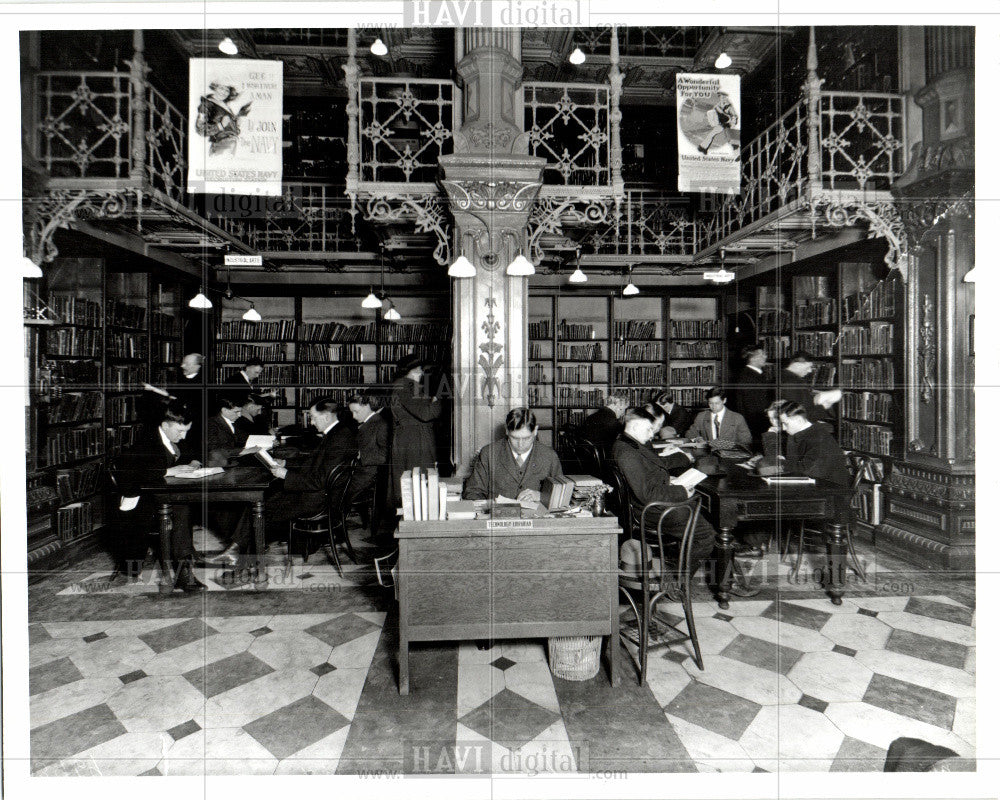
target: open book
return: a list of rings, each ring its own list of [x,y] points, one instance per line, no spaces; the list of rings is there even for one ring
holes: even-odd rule
[[[173,475],[172,477],[175,477],[189,479],[195,479],[223,473],[224,469],[221,467],[203,467]]]
[[[707,474],[695,468],[690,468],[680,475],[671,479],[671,484],[675,485],[679,485],[690,491],[699,483],[707,477]]]
[[[815,479],[807,476],[799,475],[776,475],[761,478],[769,485],[784,484],[797,484],[801,485],[816,484]]]

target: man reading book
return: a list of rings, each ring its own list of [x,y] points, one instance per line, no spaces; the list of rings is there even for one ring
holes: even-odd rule
[[[785,472],[792,475],[804,475],[812,478],[830,481],[844,487],[850,486],[851,480],[845,455],[827,425],[814,423],[809,420],[806,408],[796,402],[786,402],[779,408],[778,415],[783,429],[788,435],[784,465]]]
[[[530,409],[521,407],[511,410],[507,415],[505,423],[506,434],[505,438],[484,446],[474,460],[471,473],[465,484],[463,500],[493,499],[499,496],[530,502],[539,502],[542,481],[547,477],[563,477],[562,467],[556,453],[544,443],[537,441],[538,420]]]
[[[662,410],[648,406],[632,410],[626,419],[625,430],[612,447],[613,458],[626,481],[635,499],[640,506],[656,501],[681,504],[693,494],[694,485],[682,485],[668,470],[689,466],[689,460],[681,454],[662,459],[649,444],[662,422]],[[696,520],[692,544],[691,557],[692,574],[704,560],[710,556],[715,546],[716,532],[700,513]],[[667,518],[664,528],[664,533],[675,538],[682,538],[685,526],[685,516],[679,513]]]

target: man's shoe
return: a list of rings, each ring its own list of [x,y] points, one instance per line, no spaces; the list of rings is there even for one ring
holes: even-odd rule
[[[762,558],[765,554],[765,550],[762,546],[744,545],[736,547],[735,555],[746,558]]]
[[[178,569],[174,587],[176,589],[180,589],[187,593],[193,593],[205,591],[206,586],[199,581],[195,576],[191,567],[190,562],[185,562]]]

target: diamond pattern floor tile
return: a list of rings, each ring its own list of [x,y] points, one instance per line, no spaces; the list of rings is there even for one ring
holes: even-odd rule
[[[126,729],[106,704],[101,704],[61,718],[32,730],[30,743],[32,763],[34,769],[46,766],[53,760],[69,758],[83,751],[127,733]]]
[[[344,614],[319,624],[306,628],[305,632],[332,648],[334,648],[372,632],[380,629],[380,626],[353,614]]]
[[[30,670],[29,675],[29,695],[35,695],[80,680],[84,677],[68,657],[64,657]]]
[[[973,610],[920,597],[911,597],[904,610],[909,613],[917,614],[939,620],[968,626],[972,624]]]
[[[505,688],[478,708],[458,720],[464,725],[488,739],[510,749],[516,749],[533,740],[560,717],[557,714]]]
[[[783,645],[768,642],[741,634],[719,654],[720,655],[754,666],[773,671],[786,676],[802,656],[802,652]]]
[[[956,698],[938,691],[883,675],[875,674],[862,701],[870,704],[947,730],[951,729],[954,719]]]
[[[738,740],[762,708],[759,704],[717,688],[693,681],[681,691],[664,710],[670,715],[678,717],[722,735],[732,740]]]
[[[325,703],[310,695],[301,699],[243,726],[244,730],[265,747],[278,759],[285,759],[349,725],[349,720]]]
[[[190,619],[137,637],[158,654],[180,647],[205,638],[217,632],[202,621],[195,619]]]
[[[943,665],[963,669],[968,653],[968,648],[962,645],[904,630],[893,630],[884,649]]]
[[[204,694],[207,699],[271,673],[274,669],[247,651],[187,672],[183,676],[193,686]]]
[[[818,631],[830,620],[833,615],[827,612],[820,611],[795,604],[779,601],[775,601],[772,606],[765,610],[760,617],[774,619],[786,623],[813,630]]]

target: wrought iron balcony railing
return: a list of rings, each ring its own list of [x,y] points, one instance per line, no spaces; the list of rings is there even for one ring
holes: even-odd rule
[[[185,176],[186,128],[185,116],[152,86],[145,84],[138,97],[130,73],[116,71],[96,72],[41,72],[36,75],[34,149],[36,157],[54,179],[67,178],[86,181],[139,180],[174,200],[182,202]]]

